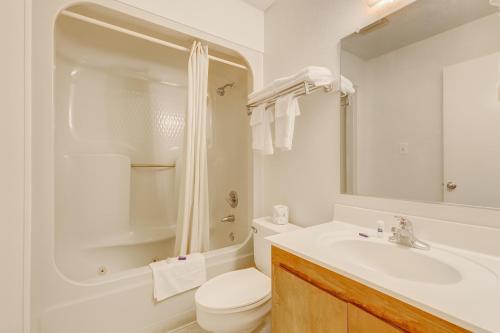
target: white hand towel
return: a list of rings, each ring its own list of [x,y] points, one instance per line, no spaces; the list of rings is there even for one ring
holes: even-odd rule
[[[252,110],[252,115],[250,121],[250,125],[252,128],[252,146],[254,150],[259,152],[265,155],[271,155],[274,153],[272,141],[271,124],[274,120],[273,116],[271,111],[266,109],[266,105],[260,105]]]
[[[203,254],[197,253],[188,255],[185,260],[180,260],[177,258],[170,258],[163,261],[152,263],[149,265],[153,272],[153,282],[154,286],[153,291],[154,297],[157,302],[191,289],[198,287],[206,281],[206,271],[205,258]]]
[[[343,76],[341,76],[340,91],[345,94],[350,95],[354,94],[356,91],[352,82],[352,81],[347,78]]]
[[[291,150],[294,132],[295,117],[300,115],[300,108],[296,97],[292,93],[277,99],[275,106],[275,147],[284,150]]]

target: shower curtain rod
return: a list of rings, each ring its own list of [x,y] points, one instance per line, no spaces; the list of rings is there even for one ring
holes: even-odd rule
[[[159,39],[143,34],[124,28],[89,17],[72,12],[67,10],[62,10],[61,14],[66,16],[109,29],[152,42],[158,44],[185,52],[190,52],[190,49],[182,46]],[[246,66],[221,58],[215,56],[209,55],[209,59],[215,61],[239,68],[247,70]]]

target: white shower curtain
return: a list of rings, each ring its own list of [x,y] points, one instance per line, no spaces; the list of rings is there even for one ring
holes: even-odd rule
[[[176,255],[184,255],[197,252],[204,252],[209,250],[209,209],[208,186],[207,153],[207,97],[208,75],[208,48],[195,40],[191,50],[188,68],[188,97],[186,117],[184,154],[182,160],[183,171],[179,191],[179,199],[175,251]]]

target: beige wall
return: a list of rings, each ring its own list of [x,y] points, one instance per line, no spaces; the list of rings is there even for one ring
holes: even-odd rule
[[[192,27],[204,32],[223,38],[227,40],[261,52],[264,51],[264,15],[262,11],[240,0],[170,0],[166,1],[150,0],[119,0],[135,7],[143,9],[179,23]]]
[[[2,52],[0,52],[0,72],[2,76],[0,82],[0,150],[2,159],[0,170],[0,205],[2,232],[0,234],[0,260],[2,267],[0,278],[0,332],[18,333],[23,331],[23,288],[24,276],[23,272],[24,198],[24,72],[24,1],[14,0],[3,0],[0,12],[0,39],[2,43]]]
[[[259,158],[262,168],[256,183],[257,215],[268,215],[273,204],[287,204],[290,208],[291,221],[301,225],[311,225],[331,220],[333,216],[333,201],[338,192],[339,178],[339,166],[338,95],[318,93],[300,100],[302,115],[297,119],[293,151],[280,153],[273,156]],[[265,83],[278,77],[290,74],[308,65],[325,66],[339,73],[339,40],[361,27],[375,20],[380,16],[413,1],[399,1],[392,5],[369,8],[364,1],[342,0],[279,0],[265,12],[265,48],[264,63]]]

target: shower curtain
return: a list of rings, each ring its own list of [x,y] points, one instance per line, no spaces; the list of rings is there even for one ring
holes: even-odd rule
[[[195,40],[192,46],[188,68],[188,96],[186,117],[184,154],[182,158],[183,173],[180,181],[176,240],[175,245],[175,255],[184,255],[197,252],[204,252],[209,250],[209,209],[208,186],[207,153],[207,97],[208,75],[208,48]]]

